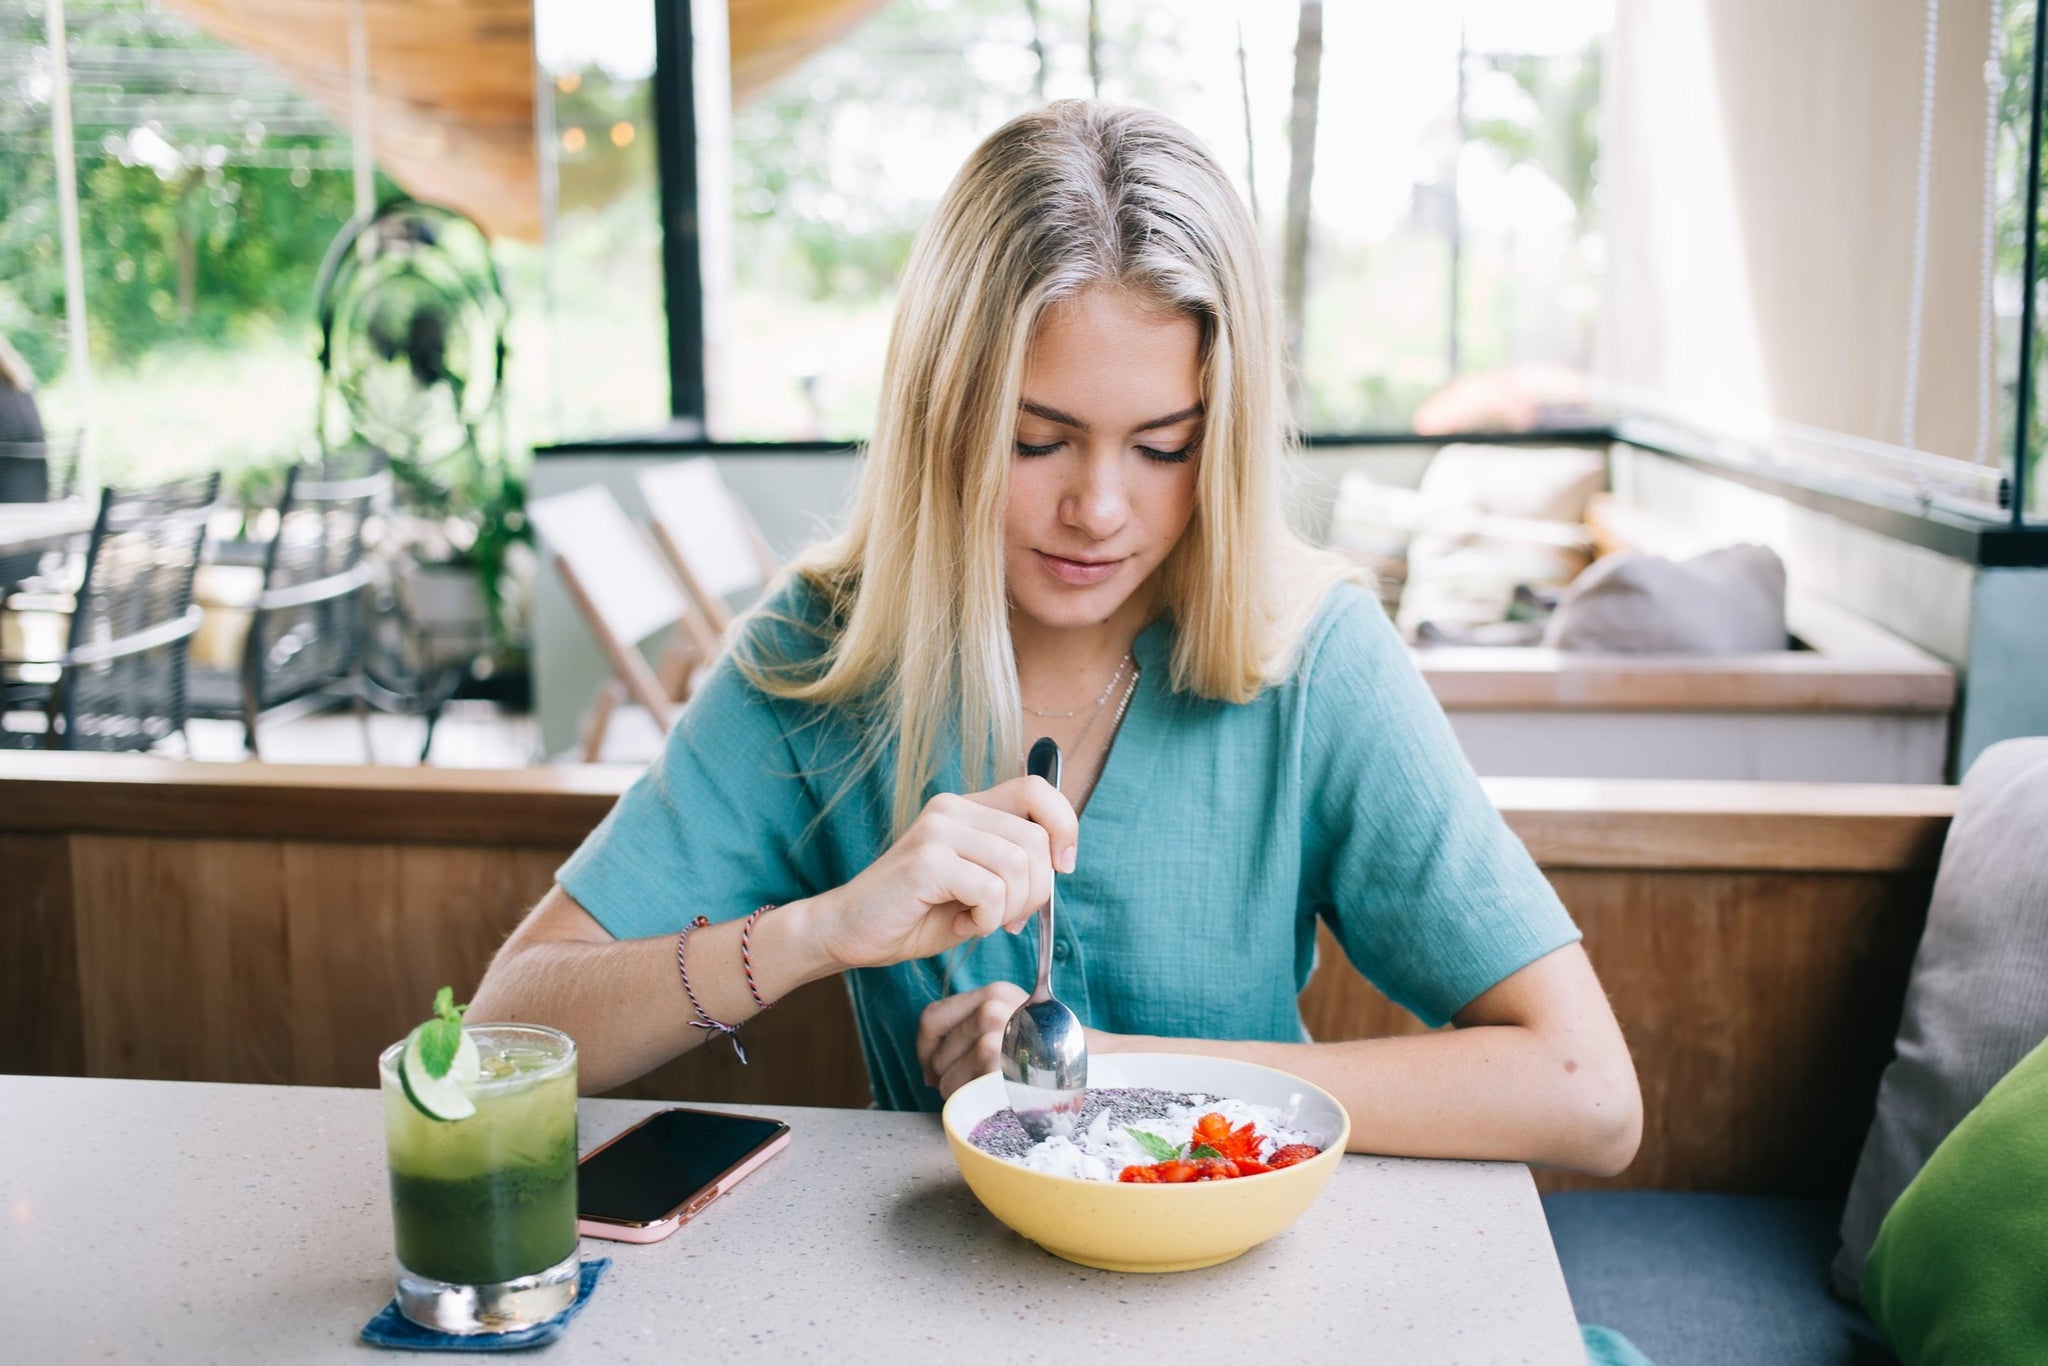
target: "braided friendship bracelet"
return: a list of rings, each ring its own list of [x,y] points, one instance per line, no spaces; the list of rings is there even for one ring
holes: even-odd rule
[[[775,902],[758,907],[747,919],[741,932],[740,949],[744,974],[750,992],[758,1008],[764,1012],[772,1008],[774,1003],[764,1000],[757,986],[750,959],[750,936],[756,922],[766,913],[777,908]]]
[[[676,953],[677,968],[684,990],[696,1017],[687,1023],[692,1027],[724,1035],[730,1042],[740,1063],[745,1066],[747,1058],[738,1036],[738,1027],[718,1021],[706,1012],[696,996],[688,978],[685,957],[686,942],[691,932],[709,925],[708,917],[699,915],[678,933]]]

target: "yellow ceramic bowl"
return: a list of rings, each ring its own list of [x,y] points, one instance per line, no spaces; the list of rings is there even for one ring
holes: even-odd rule
[[[1089,1059],[1092,1087],[1148,1087],[1213,1095],[1276,1108],[1325,1148],[1318,1157],[1279,1171],[1225,1181],[1162,1185],[1093,1181],[1039,1173],[980,1151],[967,1141],[976,1125],[1009,1104],[1002,1076],[990,1073],[957,1090],[943,1109],[944,1130],[954,1159],[971,1190],[1001,1222],[1058,1257],[1092,1267],[1120,1271],[1160,1272],[1196,1269],[1230,1260],[1285,1230],[1312,1204],[1335,1170],[1349,1137],[1349,1117],[1334,1097],[1296,1076],[1266,1067],[1214,1057],[1172,1054],[1116,1054]]]

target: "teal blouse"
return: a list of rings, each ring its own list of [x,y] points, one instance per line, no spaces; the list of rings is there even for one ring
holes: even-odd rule
[[[1307,1039],[1295,999],[1313,970],[1316,922],[1327,922],[1350,961],[1384,993],[1434,1027],[1521,966],[1579,938],[1576,928],[1527,853],[1491,805],[1383,610],[1361,588],[1334,588],[1308,629],[1290,676],[1241,706],[1178,693],[1170,688],[1171,622],[1155,621],[1134,645],[1142,673],[1122,726],[1080,820],[1076,872],[1060,879],[1054,988],[1087,1025],[1122,1034],[1297,1042]],[[843,885],[887,848],[892,754],[848,784],[860,737],[853,720],[836,710],[768,698],[722,660],[684,710],[659,757],[557,874],[560,884],[617,939],[673,934],[698,913],[718,922]],[[936,959],[846,974],[874,1097],[887,1109],[939,1108],[914,1055],[918,1016],[942,991]],[[1036,932],[978,940],[956,953],[948,988],[957,993],[1003,978],[1028,988],[1035,977]],[[796,621],[818,622],[821,602],[811,589],[784,587],[774,609]],[[756,618],[775,655],[802,648],[802,631]],[[957,754],[931,790],[962,790]]]

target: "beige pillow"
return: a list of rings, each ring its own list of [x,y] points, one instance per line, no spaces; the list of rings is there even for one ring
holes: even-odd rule
[[[1573,523],[1582,522],[1588,500],[1606,485],[1607,457],[1603,450],[1574,447],[1535,447],[1453,444],[1441,447],[1426,469],[1417,491],[1425,502],[1439,508],[1461,508],[1499,517]]]
[[[1582,529],[1553,522],[1487,517],[1476,517],[1418,534],[1409,547],[1406,584],[1397,613],[1397,624],[1410,641],[1424,640],[1423,625],[1432,625],[1444,636],[1468,639],[1473,628],[1506,620],[1517,586],[1558,589],[1572,582],[1587,565],[1591,555]]]
[[[1786,581],[1782,560],[1765,546],[1739,545],[1720,548],[1679,562],[1631,551],[1601,558],[1566,589],[1544,635],[1544,644],[1556,649],[1592,652],[1724,655],[1781,651],[1789,647],[1785,603]]]

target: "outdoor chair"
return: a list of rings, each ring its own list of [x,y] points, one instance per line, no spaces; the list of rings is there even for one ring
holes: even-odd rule
[[[238,668],[193,670],[193,715],[242,721],[247,754],[260,758],[258,725],[267,716],[274,720],[347,701],[363,722],[366,756],[370,758],[367,701],[363,685],[365,630],[360,594],[371,573],[364,557],[365,525],[388,500],[392,478],[380,454],[363,451],[288,471],[278,507],[277,531],[265,550],[261,589],[247,610],[247,626]]]
[[[79,592],[67,602],[69,622],[63,649],[0,658],[0,690],[8,720],[41,714],[36,728],[0,725],[0,747],[114,751],[150,749],[173,733],[183,733],[187,718],[187,654],[201,615],[192,603],[193,581],[219,485],[219,474],[140,490],[104,490],[89,542]]]
[[[774,556],[742,503],[730,493],[712,457],[696,457],[642,471],[638,481],[651,516],[654,535],[695,604],[710,635],[697,643],[707,656],[714,655],[732,618],[729,602],[737,595],[757,593],[778,569]]]
[[[598,761],[614,710],[627,699],[641,707],[665,735],[688,693],[694,669],[710,661],[705,642],[717,639],[673,574],[607,488],[593,485],[530,502],[527,516],[551,554],[557,574],[607,660],[611,672],[598,691],[580,726],[580,754],[585,763]],[[655,666],[640,651],[641,643],[671,628],[675,630]]]

